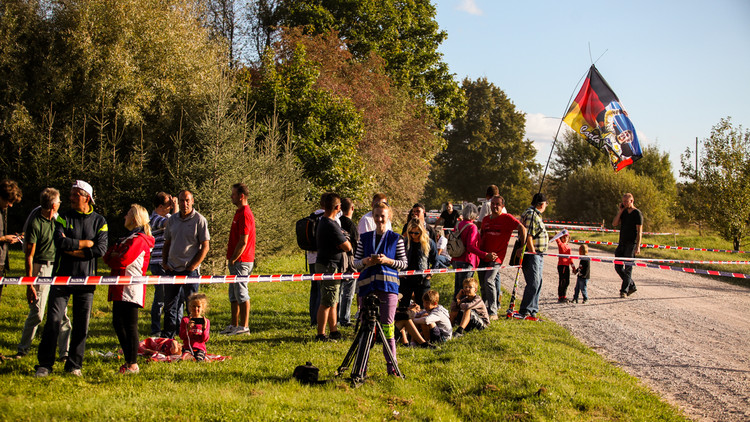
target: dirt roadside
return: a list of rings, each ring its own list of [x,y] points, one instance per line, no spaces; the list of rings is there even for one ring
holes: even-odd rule
[[[591,279],[588,285],[589,300],[587,304],[557,304],[557,258],[546,257],[544,267],[544,279],[540,302],[540,311],[543,317],[552,320],[566,328],[575,336],[607,359],[639,379],[665,399],[681,408],[689,417],[701,421],[750,421],[750,289],[687,273],[645,268],[634,268],[634,279],[639,291],[625,299],[619,298],[620,279],[610,264],[592,262]],[[508,269],[504,270],[503,287],[510,290],[513,280]],[[572,298],[576,281],[573,274],[567,297]],[[592,249],[589,255],[608,256],[612,254]],[[521,280],[518,303],[525,284]],[[549,253],[557,253],[552,245]]]

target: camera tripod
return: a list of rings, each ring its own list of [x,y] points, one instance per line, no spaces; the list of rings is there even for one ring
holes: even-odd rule
[[[335,376],[339,376],[348,369],[351,364],[352,368],[351,377],[352,386],[357,387],[363,383],[366,378],[366,372],[371,348],[373,347],[376,333],[383,344],[387,357],[393,364],[395,375],[401,378],[405,378],[399,369],[394,356],[389,346],[382,327],[379,321],[380,314],[379,309],[380,300],[374,293],[370,293],[363,301],[363,306],[360,313],[362,317],[362,322],[356,334],[355,338],[342,363],[335,373]]]

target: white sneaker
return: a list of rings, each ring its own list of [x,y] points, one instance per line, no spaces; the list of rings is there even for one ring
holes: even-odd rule
[[[239,327],[235,327],[235,329],[228,335],[236,335],[249,334],[250,332],[249,328],[247,327],[243,327],[237,326]]]
[[[232,325],[228,325],[227,327],[218,333],[221,334],[232,334],[233,332],[237,327],[236,327]]]

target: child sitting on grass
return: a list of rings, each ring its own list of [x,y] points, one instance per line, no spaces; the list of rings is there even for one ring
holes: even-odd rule
[[[207,308],[207,298],[205,294],[201,293],[193,293],[188,299],[189,317],[183,317],[180,326],[179,335],[183,342],[182,353],[181,360],[188,360],[203,361],[206,357],[206,343],[209,339],[210,321],[206,318],[204,314]]]
[[[397,308],[395,316],[395,328],[397,331],[397,340],[400,340],[401,344],[406,346],[415,345],[424,348],[434,348],[436,347],[424,338],[416,326],[412,319],[421,309],[418,304],[412,302],[408,308]]]
[[[413,320],[414,324],[420,329],[424,338],[429,338],[430,343],[441,343],[452,339],[452,329],[449,312],[439,304],[439,293],[434,290],[430,290],[423,295],[423,305],[424,309],[416,314],[416,316]]]
[[[489,315],[485,305],[481,298],[477,293],[478,284],[475,278],[471,277],[464,280],[463,284],[463,288],[456,296],[451,305],[450,318],[454,325],[458,325],[453,335],[454,338],[462,337],[464,333],[474,329],[481,330],[485,328],[490,322]]]
[[[577,281],[572,302],[578,303],[579,291],[582,295],[584,304],[588,301],[587,288],[588,279],[590,278],[590,258],[586,257],[587,258],[580,258],[579,268],[575,269],[574,267],[574,271],[577,275]],[[586,256],[588,252],[588,245],[582,244],[579,248],[579,256]]]
[[[166,338],[151,337],[144,340],[139,343],[138,354],[145,356],[152,356],[158,354],[166,356],[178,355],[181,349],[178,341]]]

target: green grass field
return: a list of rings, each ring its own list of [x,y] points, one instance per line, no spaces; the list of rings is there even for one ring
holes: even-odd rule
[[[372,420],[470,420],[483,421],[620,420],[625,421],[686,420],[682,414],[629,375],[600,357],[552,322],[498,321],[482,332],[472,332],[435,350],[398,347],[398,359],[406,380],[386,376],[383,355],[378,346],[371,355],[368,381],[354,390],[346,378],[339,378],[320,386],[302,386],[290,377],[295,366],[311,361],[320,368],[321,379],[330,379],[344,358],[353,337],[352,328],[344,329],[345,340],[335,343],[315,343],[307,314],[309,282],[251,284],[251,335],[239,337],[227,337],[215,334],[230,320],[225,286],[202,286],[210,298],[208,314],[215,332],[208,344],[209,352],[232,356],[230,361],[207,363],[156,363],[140,361],[141,374],[124,376],[115,373],[121,361],[92,356],[91,351],[107,352],[119,349],[111,324],[111,306],[106,300],[106,288],[97,288],[82,379],[61,373],[62,364],[57,364],[52,376],[38,380],[32,376],[39,334],[29,357],[0,364],[0,419],[5,420]],[[0,326],[0,352],[13,354],[27,310],[23,287],[6,286],[0,307],[3,317]],[[300,273],[305,264],[302,256],[259,263],[256,274]],[[452,275],[441,275],[432,282],[441,293],[452,290]],[[148,335],[149,312],[141,311],[140,330],[142,338]],[[14,269],[20,264],[20,253],[14,253]],[[440,301],[447,307],[447,293]]]

